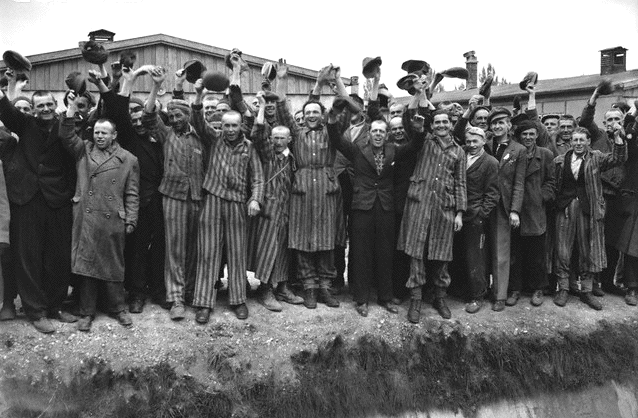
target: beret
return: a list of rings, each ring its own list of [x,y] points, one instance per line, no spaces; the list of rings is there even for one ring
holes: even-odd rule
[[[517,124],[515,131],[515,135],[518,139],[522,133],[523,132],[530,129],[536,129],[538,134],[538,127],[530,120],[525,120]]]
[[[30,71],[32,67],[30,61],[19,53],[11,50],[8,50],[3,53],[3,59],[7,67],[17,71]]]
[[[205,88],[211,91],[223,91],[229,86],[230,82],[227,76],[220,72],[208,71],[202,76],[203,82]]]
[[[526,121],[530,121],[530,117],[525,113],[520,113],[515,116],[512,117],[510,121],[512,124],[513,125],[517,125],[517,126]]]
[[[189,104],[187,101],[179,99],[171,99],[167,104],[167,110],[176,109],[178,109],[185,113],[190,114],[191,109]]]
[[[379,67],[382,63],[382,60],[380,56],[374,57],[376,58],[368,57],[364,58],[362,64],[362,73],[365,78],[373,78]]]
[[[413,73],[417,72],[424,73],[428,73],[430,70],[430,66],[427,62],[419,60],[407,60],[402,64],[401,68],[409,73]]]
[[[535,72],[528,72],[523,79],[519,84],[519,86],[522,90],[526,90],[526,87],[530,84],[535,85],[537,81],[539,75]]]
[[[465,134],[472,134],[481,136],[484,140],[486,137],[486,135],[483,129],[476,127],[470,127],[465,130]]]
[[[82,96],[86,90],[86,80],[85,76],[81,73],[77,71],[73,71],[66,76],[65,82],[68,88],[74,91],[76,96]]]
[[[197,60],[190,60],[185,63],[183,67],[186,73],[186,80],[190,83],[194,84],[198,79],[202,77],[202,73],[204,73],[207,69],[205,65],[201,61]]]
[[[108,58],[108,52],[103,45],[93,40],[90,40],[83,45],[81,52],[84,59],[88,62],[94,64],[100,65],[106,62]]]
[[[488,117],[488,125],[492,123],[492,121],[497,120],[504,118],[511,118],[511,113],[508,109],[500,107],[494,109],[493,110]]]

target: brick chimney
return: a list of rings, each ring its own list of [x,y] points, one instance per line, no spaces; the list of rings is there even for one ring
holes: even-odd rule
[[[350,78],[351,86],[351,94],[355,94],[358,95],[359,91],[359,77],[357,76],[353,76]]]
[[[466,68],[469,74],[467,81],[466,90],[470,89],[477,88],[478,84],[478,74],[477,69],[478,65],[478,61],[475,55],[475,51],[469,51],[463,54],[466,59]]]
[[[620,73],[626,71],[626,53],[627,49],[620,46],[606,49],[600,51],[601,55],[601,60],[600,67],[601,65],[600,75],[606,75]]]
[[[109,31],[104,29],[100,29],[100,30],[93,31],[88,34],[90,40],[100,43],[105,42],[113,42],[115,33]]]

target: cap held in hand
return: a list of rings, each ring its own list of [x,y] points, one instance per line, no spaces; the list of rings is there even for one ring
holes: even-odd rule
[[[75,71],[70,73],[69,73],[65,80],[67,87],[75,92],[76,96],[80,96],[83,95],[87,88],[85,76],[79,72]]]
[[[7,67],[12,69],[16,71],[30,71],[32,67],[30,61],[19,53],[11,50],[6,50],[3,55],[3,59]]]
[[[83,44],[81,52],[84,60],[90,63],[98,65],[104,64],[108,58],[108,52],[103,45],[97,42],[91,40]]]
[[[382,60],[379,56],[375,58],[368,57],[364,58],[362,64],[362,73],[365,78],[373,78],[378,71],[381,64],[382,64]]]
[[[229,86],[230,82],[227,76],[220,72],[210,71],[206,71],[203,76],[203,84],[206,89],[210,91],[224,91]]]
[[[199,60],[190,60],[185,63],[183,67],[186,73],[186,80],[190,83],[194,84],[199,78],[202,78],[202,74],[207,70],[206,66]]]

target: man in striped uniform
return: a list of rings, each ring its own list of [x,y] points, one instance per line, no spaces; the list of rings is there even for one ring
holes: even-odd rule
[[[272,311],[282,311],[280,300],[293,304],[302,304],[304,299],[292,293],[287,284],[289,259],[288,252],[288,225],[290,193],[294,160],[287,146],[291,138],[290,130],[283,126],[275,126],[272,130],[265,119],[268,105],[263,93],[258,92],[259,111],[252,130],[251,137],[264,168],[265,187],[264,200],[260,216],[253,218],[249,230],[249,268],[261,282],[258,292],[258,300],[263,306]],[[273,295],[273,286],[276,290]]]
[[[197,132],[210,146],[209,159],[203,187],[206,191],[202,212],[199,222],[197,253],[198,257],[196,283],[193,305],[199,307],[196,316],[196,321],[203,324],[207,323],[215,303],[216,295],[215,283],[220,267],[223,248],[227,250],[229,302],[238,319],[245,319],[249,316],[246,304],[247,236],[247,216],[253,217],[259,214],[263,196],[263,170],[254,146],[241,132],[242,117],[237,111],[227,111],[222,117],[222,131],[220,136],[206,124],[202,110],[203,83],[200,78],[195,84],[196,98],[192,106],[193,116],[192,121]]]
[[[310,100],[303,105],[304,127],[298,127],[286,103],[286,76],[285,65],[280,64],[277,76],[276,92],[280,98],[277,104],[277,113],[283,125],[289,128],[293,136],[292,150],[297,166],[291,192],[290,204],[289,248],[296,249],[298,276],[303,283],[305,292],[304,305],[310,309],[315,309],[318,301],[332,307],[339,307],[339,301],[330,294],[329,290],[331,283],[337,276],[334,254],[338,228],[340,186],[334,168],[336,150],[329,140],[327,129],[323,123],[324,106],[316,100]],[[318,80],[319,87],[324,80],[321,76]]]
[[[444,297],[450,282],[449,275],[445,274],[444,269],[448,262],[452,260],[453,233],[460,230],[462,226],[462,216],[466,208],[466,160],[464,151],[455,141],[450,132],[452,126],[449,114],[443,110],[434,111],[431,127],[433,134],[428,136],[422,149],[417,157],[417,162],[408,192],[404,216],[401,226],[398,248],[410,256],[410,274],[406,287],[410,288],[411,299],[408,314],[408,321],[415,323],[419,322],[423,287],[426,283],[426,262],[431,269],[435,295],[433,306],[443,318],[451,318],[451,313],[445,302]]]
[[[201,207],[204,166],[204,149],[200,138],[189,123],[190,109],[187,102],[177,99],[172,100],[168,103],[169,127],[165,126],[154,108],[157,94],[165,78],[165,72],[157,68],[151,71],[153,83],[145,108],[145,113],[142,120],[144,125],[155,139],[163,145],[164,155],[164,173],[159,189],[163,196],[166,252],[165,265],[166,301],[172,303],[170,314],[171,319],[179,320],[184,318],[185,289],[188,282],[194,281],[194,265],[187,265],[187,255],[195,251],[197,221]]]

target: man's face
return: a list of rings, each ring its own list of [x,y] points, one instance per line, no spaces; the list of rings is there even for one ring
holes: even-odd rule
[[[434,116],[434,119],[431,125],[432,130],[434,134],[439,137],[448,137],[451,127],[451,122],[447,114],[439,114]]]
[[[145,135],[149,132],[148,131],[144,126],[142,123],[143,110],[139,110],[130,114],[132,124],[136,133],[141,136]]]
[[[500,119],[492,120],[490,125],[490,129],[493,133],[495,137],[502,137],[508,134],[511,127],[511,123],[505,118],[498,118]]]
[[[238,139],[240,130],[241,120],[241,116],[234,113],[229,114],[225,114],[222,118],[222,122],[221,120],[223,134],[224,134],[228,141],[232,142]]]
[[[216,107],[216,111],[222,114],[223,114],[231,110],[230,105],[227,103],[218,103]]]
[[[265,116],[268,117],[274,117],[276,113],[276,107],[275,102],[267,102],[265,105]]]
[[[558,131],[559,121],[558,123],[558,118],[548,118],[543,122],[544,126],[547,128],[549,135],[553,134]]]
[[[560,137],[564,142],[568,142],[572,139],[572,134],[575,128],[575,122],[572,120],[561,120],[559,123],[559,127],[558,129]]]
[[[475,134],[471,134],[467,133],[466,136],[466,149],[469,155],[476,155],[481,152],[485,144],[485,140],[482,136]]]
[[[184,131],[189,123],[189,117],[186,113],[179,109],[173,108],[168,111],[168,122],[170,126],[174,129],[178,131]]]
[[[202,102],[205,120],[208,122],[212,122],[212,117],[216,110],[218,101],[214,99],[204,99]]]
[[[584,133],[574,133],[571,138],[571,145],[573,150],[576,155],[580,156],[585,152],[591,141]]]
[[[279,154],[285,151],[287,148],[291,138],[289,130],[285,127],[278,126],[274,128],[272,132],[272,140],[273,146],[275,153]]]
[[[402,124],[402,119],[399,117],[394,117],[390,122],[390,132],[396,141],[399,142],[403,140],[404,138],[405,131]]]
[[[607,132],[612,133],[619,129],[622,125],[623,118],[623,114],[618,110],[611,110],[606,112],[604,118],[603,123],[605,127]]]
[[[15,102],[15,107],[21,112],[25,114],[31,114],[32,112],[32,108],[31,103],[25,100],[19,100]]]
[[[295,122],[298,127],[303,127],[304,125],[304,120],[303,113],[302,111],[298,111],[294,116]]]
[[[117,135],[117,134],[110,122],[97,122],[94,127],[93,134],[94,141],[99,150],[103,150],[108,148],[111,146]]]
[[[370,140],[371,146],[375,149],[379,149],[383,147],[388,136],[387,131],[387,125],[384,123],[379,121],[375,121],[371,123],[370,132]]]
[[[44,120],[50,120],[54,119],[55,115],[55,110],[57,106],[55,101],[52,95],[45,96],[36,96],[33,98],[34,108],[34,116],[39,119]]]
[[[76,98],[76,104],[78,111],[79,115],[81,119],[86,120],[88,117],[91,107],[89,100],[85,97],[79,96],[81,97]]]
[[[537,130],[535,128],[531,128],[521,132],[520,137],[521,143],[528,149],[532,148],[535,144],[538,136]]]
[[[401,117],[404,111],[404,106],[399,104],[395,104],[391,106],[389,110],[390,114],[390,118],[399,117]]]
[[[314,103],[310,103],[305,106],[304,113],[304,121],[307,127],[313,129],[317,127],[320,124],[322,116],[321,108],[318,104]]]
[[[479,110],[475,112],[474,116],[471,122],[473,126],[478,127],[484,130],[485,131],[487,131],[488,127],[487,122],[489,113],[487,110],[483,109],[479,109]]]

